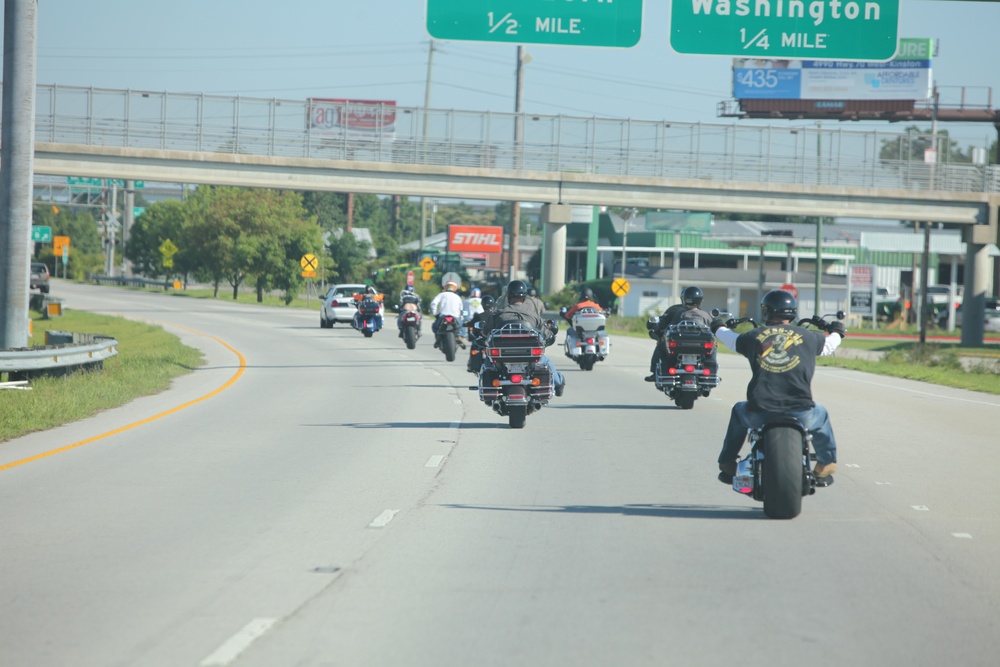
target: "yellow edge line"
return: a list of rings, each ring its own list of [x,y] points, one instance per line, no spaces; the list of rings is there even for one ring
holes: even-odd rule
[[[220,393],[231,386],[239,379],[246,369],[246,359],[240,352],[221,339],[189,328],[177,325],[171,325],[216,341],[234,353],[239,358],[239,367],[235,374],[224,384],[207,394],[155,415],[122,427],[63,447],[38,454],[31,457],[5,464],[0,466],[0,471],[15,467],[71,450],[114,435],[121,433],[169,415],[208,399]]]

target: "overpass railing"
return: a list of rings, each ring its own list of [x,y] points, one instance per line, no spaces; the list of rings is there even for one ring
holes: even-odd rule
[[[221,153],[535,171],[845,186],[962,192],[1000,192],[1000,167],[951,162],[928,164],[922,158],[929,137],[915,132],[860,131],[842,128],[780,127],[771,125],[719,124],[396,107],[392,104],[359,104],[348,101],[270,99],[146,91],[38,85],[36,103],[36,141],[44,142]]]

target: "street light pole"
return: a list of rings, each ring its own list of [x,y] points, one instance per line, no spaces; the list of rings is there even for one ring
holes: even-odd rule
[[[429,45],[427,70],[425,88],[425,94],[423,116],[423,149],[426,154],[426,142],[428,130],[428,110],[430,102],[433,54],[435,50],[434,45],[434,40],[430,40]],[[423,253],[426,243],[427,210],[426,199],[423,195],[420,200],[421,204],[421,224],[420,247],[418,253]]]

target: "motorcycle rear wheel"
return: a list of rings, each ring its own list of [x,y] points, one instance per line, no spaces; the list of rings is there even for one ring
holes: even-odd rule
[[[527,406],[523,405],[517,405],[508,407],[509,426],[513,429],[519,429],[524,428],[526,422],[527,412]]]
[[[698,395],[692,392],[681,392],[675,400],[675,404],[681,409],[688,410],[693,408],[697,396]]]
[[[804,481],[803,464],[802,434],[796,429],[785,427],[772,427],[764,435],[764,455],[762,476],[763,494],[763,507],[765,515],[773,519],[790,519],[798,516],[801,510],[802,494]]]
[[[403,337],[407,348],[411,350],[415,348],[416,342],[417,337],[415,328],[411,326],[406,326],[403,330]]]
[[[455,360],[456,348],[457,346],[454,332],[449,331],[442,335],[441,348],[445,355],[447,361],[452,362]]]
[[[374,331],[369,329],[363,329],[362,332],[366,338],[371,338],[373,335]]]

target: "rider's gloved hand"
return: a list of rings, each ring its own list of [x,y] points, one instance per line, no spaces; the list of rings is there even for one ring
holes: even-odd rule
[[[710,329],[714,335],[719,328],[728,327],[727,321],[722,318],[714,318],[710,325]]]
[[[646,322],[646,327],[648,331],[652,331],[657,328],[659,322],[659,318],[655,316],[650,316]]]
[[[733,318],[731,318],[725,322],[725,326],[730,329],[734,329],[737,324],[737,320]]]
[[[827,326],[827,332],[832,334],[833,333],[839,334],[842,338],[846,337],[846,327],[842,321],[834,321]]]

